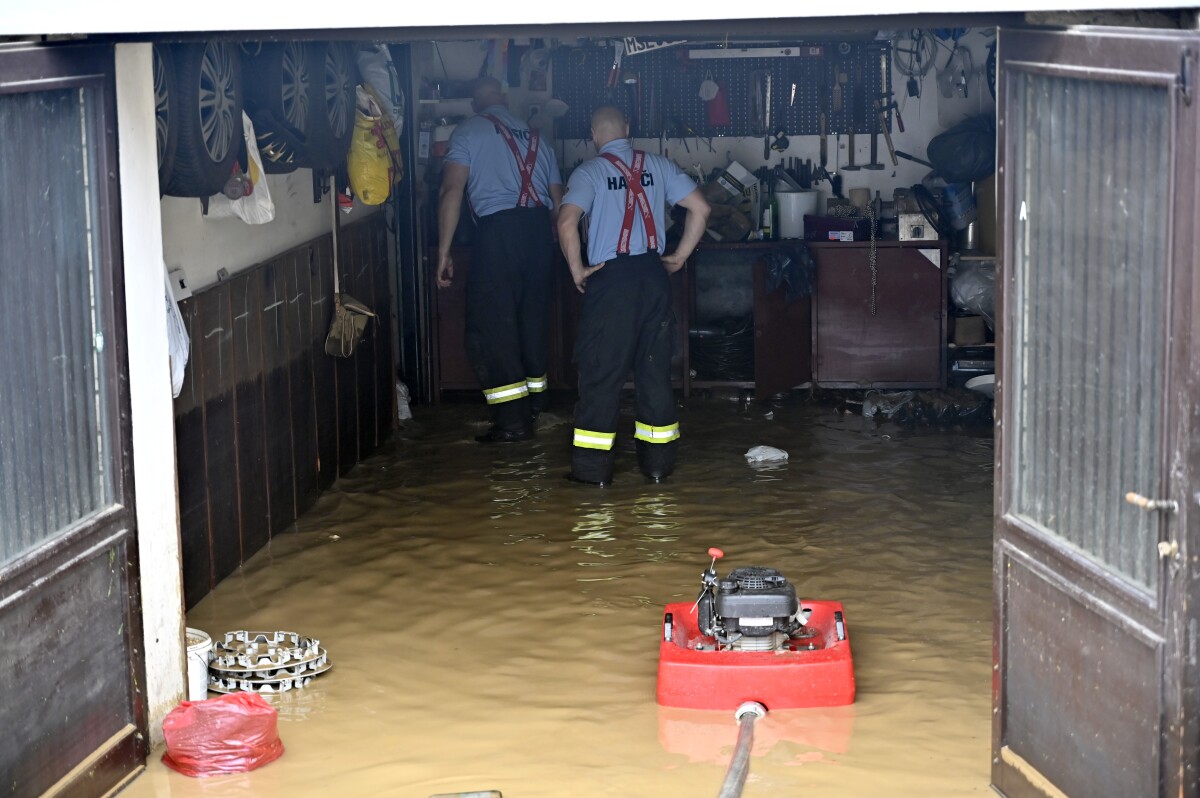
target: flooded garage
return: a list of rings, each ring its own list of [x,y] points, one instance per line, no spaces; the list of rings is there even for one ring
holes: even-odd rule
[[[605,489],[568,482],[570,407],[561,402],[541,417],[534,441],[487,447],[472,440],[485,427],[481,407],[451,404],[419,409],[391,444],[353,469],[286,533],[278,536],[188,613],[188,623],[217,637],[234,629],[285,629],[320,638],[334,667],[305,688],[274,696],[284,757],[249,774],[194,780],[167,770],[156,752],[126,795],[417,795],[496,790],[507,796],[691,796],[718,792],[738,733],[731,712],[659,708],[654,698],[662,606],[695,598],[711,545],[726,551],[718,571],[751,564],[777,568],[796,584],[800,599],[841,599],[854,652],[857,698],[850,706],[772,712],[758,722],[745,796],[826,795],[956,796],[988,793],[991,686],[992,437],[990,424],[908,426],[876,422],[804,390],[768,403],[738,401],[737,394],[695,397],[681,409],[680,466],[667,483],[649,484],[637,471],[632,442],[619,435],[615,484]],[[743,454],[755,445],[771,445],[789,453],[787,462],[749,465]]]

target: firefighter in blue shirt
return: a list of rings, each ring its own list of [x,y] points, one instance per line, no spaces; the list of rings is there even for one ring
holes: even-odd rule
[[[475,84],[472,106],[477,115],[458,125],[450,140],[439,198],[439,246],[437,282],[441,289],[450,286],[455,270],[450,251],[465,191],[479,226],[466,287],[466,349],[492,413],[492,427],[476,439],[482,442],[507,442],[531,439],[533,418],[544,408],[547,384],[547,326],[552,284],[552,216],[562,200],[563,186],[553,149],[508,111],[499,80],[484,77]]]
[[[557,222],[561,247],[578,291],[585,293],[575,352],[579,373],[579,398],[575,414],[571,480],[603,485],[611,483],[620,389],[632,371],[636,390],[635,436],[640,470],[655,482],[665,479],[674,469],[679,426],[670,373],[675,324],[669,275],[682,268],[703,234],[710,208],[697,187],[671,160],[632,149],[628,124],[619,108],[603,105],[592,114],[592,139],[600,155],[573,171]],[[681,205],[687,212],[682,236],[675,252],[665,256],[665,210],[667,203]],[[578,223],[586,214],[588,238],[586,266],[582,254]]]

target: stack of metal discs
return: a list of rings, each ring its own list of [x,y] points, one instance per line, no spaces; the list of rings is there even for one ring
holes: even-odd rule
[[[209,665],[208,689],[222,694],[243,691],[267,694],[284,692],[305,687],[317,676],[331,667],[326,650],[319,645],[319,640],[302,636],[294,632],[280,631],[269,632],[240,630],[226,633],[222,639],[214,642],[212,658]]]

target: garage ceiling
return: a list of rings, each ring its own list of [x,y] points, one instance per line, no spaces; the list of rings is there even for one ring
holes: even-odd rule
[[[633,34],[657,31],[678,31],[694,22],[733,22],[778,20],[779,3],[739,4],[724,0],[689,0],[666,7],[641,0],[607,0],[603,9],[584,3],[527,4],[410,2],[373,4],[348,15],[344,5],[333,3],[297,3],[290,6],[234,0],[207,0],[202,3],[158,3],[151,14],[140,4],[97,3],[92,0],[62,0],[46,3],[30,3],[25,0],[0,0],[0,36],[103,34],[158,34],[176,32],[346,30],[367,33],[373,29],[445,29],[463,27],[464,16],[473,30],[491,29],[491,36],[514,35],[508,28],[542,25],[582,25]],[[896,14],[961,15],[962,0],[862,0],[840,7],[838,18],[822,17],[828,4],[790,4],[788,18],[813,24],[846,27],[847,17],[858,17],[868,24],[871,17],[893,16],[886,24],[894,26]],[[1196,3],[1167,0],[1134,3],[1127,0],[986,0],[973,4],[972,12],[989,15],[1030,11],[1190,8]]]

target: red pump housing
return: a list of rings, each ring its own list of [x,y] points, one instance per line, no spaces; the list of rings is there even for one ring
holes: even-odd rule
[[[715,710],[734,710],[746,701],[757,701],[770,710],[848,705],[854,702],[856,689],[849,634],[841,601],[803,600],[798,613],[804,617],[804,625],[775,650],[738,650],[722,644],[701,630],[696,602],[672,603],[665,607],[657,680],[657,703],[663,706]],[[705,574],[705,587],[718,584],[712,566]],[[718,549],[709,549],[714,561],[724,554]]]

